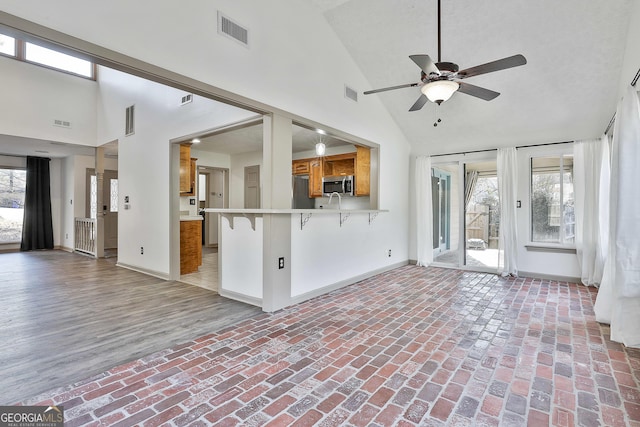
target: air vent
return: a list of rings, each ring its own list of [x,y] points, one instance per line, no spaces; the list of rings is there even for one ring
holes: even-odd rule
[[[344,95],[345,97],[354,101],[357,102],[358,98],[358,92],[354,89],[346,85],[345,84],[345,88]]]
[[[193,94],[188,94],[181,97],[181,105],[184,105],[192,102],[193,100]]]
[[[247,47],[249,46],[249,30],[240,25],[222,14],[221,12],[218,12],[218,33],[226,36],[238,42]]]
[[[125,128],[125,134],[126,136],[134,134],[135,130],[134,121],[134,105],[127,107],[126,111]]]
[[[55,119],[53,123],[54,127],[55,126],[67,128],[71,128],[71,123],[68,121],[66,121]]]

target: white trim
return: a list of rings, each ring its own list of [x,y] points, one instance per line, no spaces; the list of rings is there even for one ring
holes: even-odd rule
[[[146,269],[129,265],[121,262],[116,262],[116,266],[124,268],[152,276],[158,278],[165,280],[171,280],[168,274],[160,272],[154,270]]]
[[[263,302],[261,298],[257,298],[238,293],[231,291],[219,288],[218,293],[220,296],[231,299],[241,302],[263,308]]]

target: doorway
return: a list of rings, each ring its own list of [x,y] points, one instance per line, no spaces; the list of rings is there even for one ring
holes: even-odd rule
[[[465,252],[464,265],[477,268],[486,267],[497,270],[498,264],[498,239],[500,215],[500,210],[496,169],[497,165],[495,160],[469,163],[464,164],[465,186],[464,202],[465,212]]]
[[[244,168],[244,208],[249,209],[256,209],[260,208],[260,168],[259,164],[254,166],[248,166]]]
[[[103,198],[102,210],[104,222],[104,236],[103,245],[104,250],[115,250],[118,246],[118,172],[113,170],[105,170],[103,176],[103,186],[102,190]],[[98,207],[97,200],[97,178],[95,173],[95,169],[87,169],[87,179],[86,216],[93,219],[97,218]]]

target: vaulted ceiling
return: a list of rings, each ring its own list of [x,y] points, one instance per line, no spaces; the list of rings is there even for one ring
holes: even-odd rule
[[[634,77],[620,75],[625,48],[632,0],[585,1],[581,0],[441,0],[442,61],[455,62],[463,69],[520,53],[527,58],[527,65],[469,78],[466,82],[500,92],[500,96],[490,102],[459,93],[440,106],[430,102],[417,112],[407,111],[420,95],[418,86],[364,96],[362,91],[420,81],[420,70],[408,57],[413,54],[428,54],[437,61],[437,0],[308,0],[318,7],[372,86],[357,88],[361,97],[378,97],[405,134],[416,153],[445,153],[483,148],[554,142],[596,137],[602,134],[616,108],[620,79]]]

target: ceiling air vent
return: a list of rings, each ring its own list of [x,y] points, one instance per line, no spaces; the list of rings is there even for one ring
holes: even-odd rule
[[[189,103],[193,101],[193,94],[189,94],[182,96],[181,101],[181,105],[184,105]]]
[[[345,89],[344,93],[345,97],[354,101],[357,102],[358,98],[358,92],[354,89],[346,85],[345,84]]]
[[[125,129],[125,134],[126,136],[134,134],[135,130],[134,121],[134,105],[133,105],[126,108]]]
[[[68,121],[54,119],[53,125],[55,126],[67,128],[71,128],[71,123]]]
[[[240,43],[246,47],[248,47],[249,43],[249,30],[240,25],[222,14],[223,13],[218,12],[218,33],[227,36]]]

